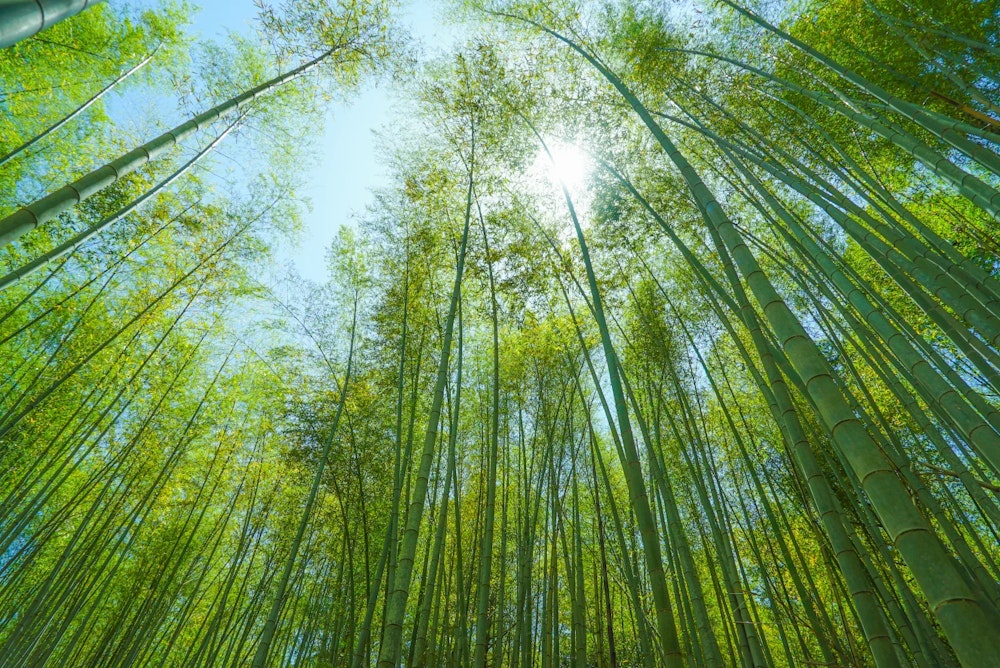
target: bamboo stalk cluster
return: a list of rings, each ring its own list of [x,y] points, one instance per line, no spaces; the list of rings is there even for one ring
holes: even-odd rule
[[[334,49],[246,91],[0,220],[6,245],[0,289],[0,665],[703,666],[1000,666],[1000,284],[997,280],[999,53],[988,37],[997,7],[969,6],[965,24],[936,3],[840,2],[811,6],[780,24],[735,2],[723,0],[708,38],[677,30],[676,17],[636,2],[567,10],[516,2],[474,8],[490,31],[505,30],[506,44],[477,39],[423,68],[407,90],[419,145],[390,145],[391,178],[353,232],[343,231],[331,249],[331,281],[278,298],[254,273],[265,224],[284,215],[285,191],[235,207],[199,184],[197,168],[252,110],[249,105],[327,60]],[[594,160],[586,199],[569,183],[543,184],[524,167],[556,139],[577,136]],[[832,22],[893,35],[899,58],[890,64],[858,45],[831,42]],[[0,167],[20,165],[103,96],[105,89],[31,138],[17,138]],[[210,126],[215,135],[179,167],[172,148]],[[253,309],[273,311],[274,323],[250,326]],[[32,236],[54,228],[51,247],[37,249]],[[60,212],[80,216],[60,239]]]

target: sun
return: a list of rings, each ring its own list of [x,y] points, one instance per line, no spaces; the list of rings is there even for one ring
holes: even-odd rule
[[[550,178],[565,185],[571,193],[580,192],[584,187],[592,170],[593,162],[589,155],[581,148],[575,144],[558,142],[550,145],[550,151],[552,155],[552,159],[549,163]]]
[[[593,160],[582,148],[575,144],[556,141],[548,142],[551,158],[542,150],[536,161],[552,182],[556,185],[565,185],[573,197],[583,193],[593,167]]]

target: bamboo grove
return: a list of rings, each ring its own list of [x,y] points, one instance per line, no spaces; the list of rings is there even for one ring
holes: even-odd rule
[[[686,666],[764,668],[783,666],[1000,666],[1000,55],[997,1],[837,0],[801,3],[471,0],[438,8],[460,18],[455,45],[429,53],[408,37],[401,7],[381,0],[260,2],[256,31],[211,44],[191,37],[186,3],[60,3],[58,24],[3,26],[0,78],[0,666]],[[387,179],[353,221],[326,220],[340,230],[328,252],[327,280],[313,283],[277,266],[307,215],[302,183],[322,124],[364,86],[392,87],[396,109],[380,140]]]

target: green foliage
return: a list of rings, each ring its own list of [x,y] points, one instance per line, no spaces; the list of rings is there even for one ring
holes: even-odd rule
[[[191,8],[181,2],[130,15],[105,2],[0,54],[0,154],[43,131],[160,44],[153,62],[121,86],[199,112],[329,51],[322,65],[252,103],[229,159],[202,163],[82,246],[0,293],[0,665],[476,665],[917,666],[995,666],[1000,572],[1000,283],[993,197],[998,186],[996,3],[865,0],[762,4],[768,20],[732,6],[664,6],[646,2],[465,4],[464,41],[427,62],[416,62],[391,2],[261,2],[262,35],[193,46],[182,27]],[[318,284],[270,272],[274,244],[301,224],[297,193],[328,106],[389,71],[397,75],[398,113],[383,140],[389,178],[354,225],[340,227],[327,254],[328,280]],[[0,168],[0,204],[8,212],[146,140],[128,136],[113,105],[98,103]],[[148,192],[181,163],[179,150],[116,181],[2,251],[3,267],[12,271]],[[551,172],[542,145],[575,144],[594,160],[579,184]],[[155,114],[126,120],[156,127]],[[220,137],[222,122],[198,133]]]

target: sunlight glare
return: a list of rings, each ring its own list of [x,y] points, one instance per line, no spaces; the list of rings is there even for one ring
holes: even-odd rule
[[[577,197],[582,193],[593,166],[593,161],[585,151],[575,144],[552,141],[548,145],[552,155],[552,161],[542,150],[539,155],[537,161],[542,164],[551,181],[557,186],[561,183],[565,184],[571,195]]]

